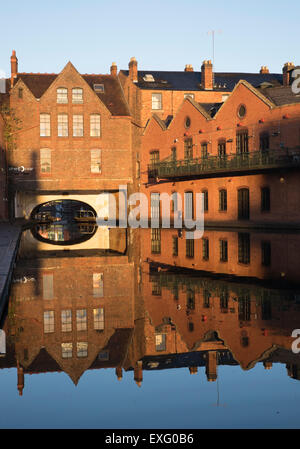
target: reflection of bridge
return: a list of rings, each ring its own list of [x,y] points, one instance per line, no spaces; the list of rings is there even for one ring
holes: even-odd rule
[[[20,246],[20,250],[24,253],[34,251],[54,251],[56,252],[66,250],[109,250],[116,251],[123,254],[126,250],[126,229],[122,229],[116,228],[110,229],[107,227],[99,227],[93,236],[89,239],[72,245],[68,244],[52,245],[54,243],[37,240],[32,234],[31,230],[26,230],[23,234]]]

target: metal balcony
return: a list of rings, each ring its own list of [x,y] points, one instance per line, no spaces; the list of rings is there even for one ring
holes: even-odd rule
[[[260,172],[283,168],[291,168],[300,167],[300,148],[284,148],[277,150],[272,150],[258,151],[240,154],[235,154],[223,156],[208,156],[204,158],[190,159],[170,161],[162,161],[148,166],[148,172],[149,180],[156,178],[162,179],[175,178],[195,178],[236,175]]]

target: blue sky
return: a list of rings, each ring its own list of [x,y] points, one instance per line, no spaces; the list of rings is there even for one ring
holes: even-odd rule
[[[299,19],[300,3],[296,0],[287,3],[276,0],[255,1],[250,2],[215,0],[211,2],[199,0],[150,0],[117,0],[113,1],[91,0],[49,0],[45,2],[38,0],[16,0],[12,2],[2,2],[0,11],[2,38],[0,46],[0,69],[10,73],[9,59],[12,49],[16,49],[19,62],[19,71],[30,72],[59,72],[70,59],[81,73],[108,73],[112,61],[116,61],[119,68],[127,69],[130,56],[136,56],[140,69],[175,70],[183,70],[186,64],[192,64],[195,70],[200,70],[203,59],[212,59],[212,40],[207,31],[216,30],[215,45],[215,71],[244,71],[257,72],[262,65],[267,65],[272,72],[281,72],[283,64],[289,60],[297,64],[300,35]]]

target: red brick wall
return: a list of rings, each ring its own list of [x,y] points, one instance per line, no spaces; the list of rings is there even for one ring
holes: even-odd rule
[[[4,130],[4,123],[1,114],[0,115],[0,221],[4,221],[8,219],[7,212],[7,203],[6,198],[7,198],[6,175],[6,168],[5,153]]]
[[[110,190],[118,188],[119,184],[131,184],[133,179],[132,172],[132,155],[131,122],[130,118],[125,116],[119,117],[112,115],[94,92],[89,88],[85,82],[71,65],[67,65],[61,74],[38,101],[27,88],[24,84],[18,83],[11,93],[11,106],[15,111],[17,117],[22,120],[22,131],[15,136],[16,149],[10,153],[10,164],[17,167],[22,166],[35,169],[31,174],[13,176],[11,181],[16,189],[63,190]],[[52,165],[50,174],[42,174],[40,168],[40,148],[51,148],[51,159]],[[51,113],[51,137],[40,137],[39,126],[39,119],[40,113]],[[72,137],[72,114],[84,114],[84,137]],[[58,113],[68,113],[69,137],[57,137],[57,117]],[[101,114],[101,137],[90,137],[90,125],[89,118],[92,113]],[[101,174],[91,174],[91,149],[101,149]],[[84,104],[72,104],[70,99],[72,87],[83,87]],[[56,89],[61,86],[68,88],[69,104],[56,104]],[[23,99],[18,98],[18,87],[23,87]]]
[[[276,222],[281,223],[288,222],[297,223],[300,219],[299,198],[299,177],[297,172],[287,172],[280,170],[275,174],[232,176],[188,181],[164,182],[160,184],[148,185],[147,167],[150,161],[150,153],[154,150],[160,150],[160,161],[171,156],[171,147],[176,147],[178,160],[184,159],[184,141],[188,135],[193,138],[193,158],[201,158],[201,143],[208,142],[208,155],[213,156],[217,155],[219,140],[233,140],[226,143],[226,151],[228,155],[236,153],[236,134],[238,129],[248,129],[249,137],[249,151],[258,151],[260,135],[263,131],[268,131],[270,135],[270,149],[280,150],[280,142],[286,147],[295,148],[300,148],[300,105],[271,108],[244,85],[240,84],[225,103],[213,119],[208,120],[190,101],[186,100],[166,130],[161,127],[154,118],[150,121],[144,133],[142,140],[141,170],[142,174],[142,190],[150,197],[150,192],[166,192],[170,194],[175,190],[183,195],[185,191],[201,192],[204,188],[208,190],[209,200],[209,209],[205,216],[206,222],[213,221],[221,222],[237,220],[237,189],[247,187],[250,191],[250,220],[258,222]],[[271,192],[271,212],[261,212],[261,187],[269,187]],[[226,213],[219,211],[219,189],[227,188],[228,202],[228,209]],[[240,104],[246,104],[247,113],[243,121],[238,117],[237,111]],[[185,119],[190,116],[191,124],[188,130],[185,126]],[[279,136],[271,136],[274,132],[280,130]]]

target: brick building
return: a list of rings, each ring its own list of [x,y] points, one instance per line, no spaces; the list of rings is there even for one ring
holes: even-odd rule
[[[193,196],[188,206],[190,214],[195,214],[195,193],[202,192],[204,196],[205,225],[213,224],[249,225],[298,226],[300,218],[299,188],[300,130],[300,98],[293,94],[290,85],[273,87],[265,83],[256,89],[246,81],[240,80],[226,101],[212,104],[197,102],[190,98],[184,99],[172,121],[163,120],[155,114],[147,124],[142,140],[141,173],[142,191],[146,192],[153,208],[158,207],[159,194],[163,192],[170,194],[180,193],[183,201],[187,192],[191,192]]]
[[[78,194],[84,202],[85,195],[92,195],[96,198],[99,192],[113,192],[118,190],[119,185],[126,185],[131,188],[134,180],[132,167],[133,161],[130,113],[120,83],[116,74],[116,67],[113,63],[110,75],[90,74],[79,74],[70,61],[59,74],[21,73],[18,68],[18,60],[14,51],[11,58],[11,84],[9,93],[10,107],[19,121],[13,134],[13,141],[9,149],[10,183],[11,197],[14,201],[12,215],[16,217],[29,216],[34,206],[44,201],[46,196],[48,200],[59,198],[63,195],[67,199],[72,199]]]
[[[5,133],[5,124],[4,120],[3,111],[4,106],[6,97],[5,94],[0,92],[0,221],[8,220],[8,212],[7,189],[7,173],[6,162],[5,141],[4,135]]]

